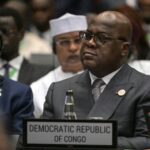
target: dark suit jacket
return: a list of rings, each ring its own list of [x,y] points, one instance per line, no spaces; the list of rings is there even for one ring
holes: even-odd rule
[[[124,65],[121,69],[111,80],[104,90],[99,99],[95,104],[92,96],[91,87],[91,83],[88,71],[85,71],[84,73],[68,79],[52,84],[47,93],[43,116],[45,118],[59,118],[59,119],[63,118],[65,94],[68,89],[73,89],[74,93],[75,105],[75,109],[78,119],[84,119],[90,117],[101,117],[107,120],[117,120],[118,124],[118,146],[124,148],[135,148],[141,150],[148,147],[150,148],[150,142],[148,136],[147,128],[145,119],[142,107],[147,105],[150,106],[150,77],[138,72],[127,65]],[[119,96],[118,92],[123,89],[127,92],[123,95]]]
[[[46,74],[51,70],[52,70],[52,67],[50,66],[38,65],[29,63],[26,59],[24,59],[21,66],[18,77],[18,81],[23,83],[29,85],[34,81],[35,81]]]
[[[22,122],[23,118],[29,118],[33,117],[33,112],[34,108],[33,103],[33,98],[31,89],[27,86],[23,84],[0,76],[0,110],[1,120],[3,116],[4,122],[5,124],[6,122],[6,126],[8,133],[13,134],[21,134],[22,132]]]

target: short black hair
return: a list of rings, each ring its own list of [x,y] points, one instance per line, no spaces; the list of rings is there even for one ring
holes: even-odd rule
[[[18,31],[21,31],[24,27],[23,21],[21,15],[18,13],[20,12],[18,12],[14,9],[13,8],[9,8],[5,7],[6,8],[0,8],[0,17],[3,17],[1,16],[5,17],[9,16],[14,18],[14,20],[18,29]]]

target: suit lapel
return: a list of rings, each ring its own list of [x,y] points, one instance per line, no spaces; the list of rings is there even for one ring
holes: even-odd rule
[[[88,116],[89,117],[99,117],[103,119],[109,119],[112,115],[113,113],[116,109],[119,104],[123,99],[132,87],[134,85],[130,84],[124,84],[122,85],[116,85],[116,86],[112,88],[108,86],[101,95],[99,99],[94,105]],[[122,92],[124,94],[121,94],[121,90],[125,91],[124,93]]]
[[[74,91],[75,106],[75,110],[77,114],[78,119],[85,119],[89,113],[92,108],[92,107],[94,103],[91,92],[91,85],[89,76],[88,71],[85,71],[82,75],[77,78],[76,82],[73,84],[72,88]]]
[[[120,103],[128,93],[133,86],[133,85],[130,81],[129,83],[129,79],[131,71],[130,67],[127,65],[125,65],[111,80],[101,95],[99,99],[95,104],[91,110],[88,116],[89,117],[100,117],[104,119],[109,119],[112,115]]]
[[[23,83],[28,84],[30,83],[30,81],[32,74],[32,68],[26,60],[24,59],[21,65],[21,66],[18,77],[18,81]]]

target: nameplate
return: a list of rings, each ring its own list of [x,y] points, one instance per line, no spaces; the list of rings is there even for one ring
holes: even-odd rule
[[[24,120],[23,140],[23,144],[27,146],[62,146],[87,147],[110,147],[115,148],[117,145],[117,125],[116,121],[93,120],[70,120],[72,121],[66,120],[44,120],[38,119],[32,120],[34,119],[30,119],[28,120]]]

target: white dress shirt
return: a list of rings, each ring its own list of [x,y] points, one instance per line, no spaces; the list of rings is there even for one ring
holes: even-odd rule
[[[35,107],[34,114],[36,118],[38,118],[42,115],[44,102],[45,102],[45,97],[47,93],[48,89],[53,82],[55,82],[63,80],[73,76],[82,72],[81,70],[80,72],[73,74],[75,73],[67,72],[63,72],[62,68],[60,66],[58,67],[52,71],[51,71],[47,74],[38,80],[32,83],[31,86],[33,94],[34,106]]]
[[[12,60],[8,62],[7,62],[4,60],[0,59],[0,75],[2,75],[2,77],[5,73],[5,69],[3,68],[4,64],[9,63],[10,67],[9,74],[9,78],[16,81],[18,80],[18,77],[22,62],[23,62],[23,57],[21,56],[19,56],[17,57]]]

